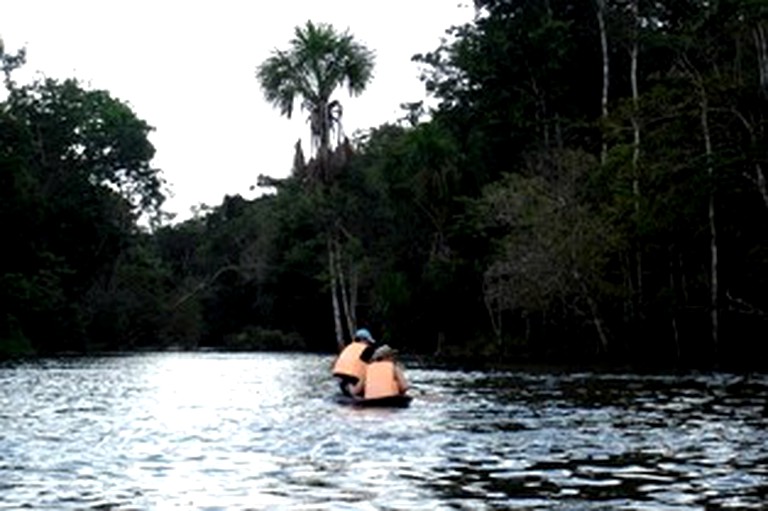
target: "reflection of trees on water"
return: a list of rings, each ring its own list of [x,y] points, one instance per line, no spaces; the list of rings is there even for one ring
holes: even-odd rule
[[[522,372],[480,375],[476,379],[461,381],[461,392],[477,396],[493,396],[494,402],[511,406],[526,405],[532,416],[543,410],[548,413],[553,409],[592,409],[610,407],[633,411],[662,410],[667,419],[689,420],[691,416],[736,415],[759,420],[764,418],[768,401],[768,382],[758,377],[733,377],[726,375],[697,376],[651,375],[632,375],[585,373],[566,374],[550,373],[539,374]],[[484,413],[503,413],[484,409]]]
[[[636,505],[671,508],[723,509],[734,506],[743,509],[760,509],[768,492],[768,459],[765,410],[768,382],[765,378],[737,379],[724,375],[686,376],[595,374],[478,373],[478,377],[449,384],[456,400],[462,402],[447,412],[447,421],[452,424],[458,436],[442,445],[443,462],[433,466],[433,477],[425,483],[445,499],[475,509],[612,509]]]
[[[737,467],[730,466],[714,467],[706,463],[694,464],[689,461],[661,456],[655,453],[630,452],[601,459],[589,458],[535,462],[526,467],[512,470],[504,468],[504,458],[491,456],[487,461],[479,463],[468,462],[460,457],[449,457],[444,465],[436,467],[434,477],[426,484],[445,500],[471,506],[473,501],[479,506],[472,509],[550,509],[610,509],[604,506],[630,506],[634,503],[644,503],[649,506],[695,506],[702,509],[715,510],[731,508],[735,505],[742,509],[759,509],[768,494],[768,485],[763,474],[762,481],[752,485],[738,483],[744,478],[732,477],[729,488],[716,482],[727,480]],[[754,480],[759,481],[758,474],[754,473]]]

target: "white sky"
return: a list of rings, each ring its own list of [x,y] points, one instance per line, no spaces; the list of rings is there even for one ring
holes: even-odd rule
[[[401,103],[424,99],[424,86],[418,79],[418,65],[410,61],[411,55],[435,50],[448,27],[470,21],[475,13],[468,0],[287,0],[272,2],[252,0],[0,0],[0,34],[9,54],[26,45],[28,63],[14,75],[20,83],[41,75],[59,79],[75,77],[90,88],[104,89],[131,106],[136,114],[157,129],[149,136],[157,151],[152,165],[161,169],[170,191],[164,209],[177,215],[177,221],[191,217],[190,208],[199,204],[218,205],[226,194],[253,198],[262,190],[249,191],[261,174],[284,178],[290,171],[295,141],[302,137],[305,153],[309,152],[305,114],[297,109],[290,122],[264,100],[254,72],[275,48],[286,49],[295,27],[309,21],[332,24],[338,31],[347,31],[377,54],[373,80],[361,97],[351,99],[345,89],[335,94],[344,107],[343,127],[348,134],[402,118]]]

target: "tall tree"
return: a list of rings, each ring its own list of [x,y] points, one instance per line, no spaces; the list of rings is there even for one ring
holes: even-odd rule
[[[330,175],[335,159],[331,153],[333,146],[331,135],[334,130],[341,136],[341,102],[332,99],[332,95],[338,88],[346,85],[351,95],[361,94],[373,76],[374,54],[366,47],[358,42],[347,32],[339,33],[330,25],[308,22],[302,27],[297,27],[288,50],[277,50],[257,68],[257,78],[267,100],[279,109],[281,114],[291,118],[296,101],[300,101],[302,109],[308,111],[312,143],[312,160],[306,167],[315,171],[309,172],[310,182],[323,195],[322,185],[330,182]],[[348,331],[354,328],[354,306],[350,303],[356,293],[346,291],[344,275],[341,269],[341,241],[345,231],[332,211],[325,215],[326,244],[328,256],[328,265],[337,344],[341,347],[345,344],[343,332],[345,325]],[[346,148],[342,147],[338,154],[344,156]],[[330,202],[321,199],[320,204]]]
[[[340,129],[341,103],[330,98],[338,88],[346,85],[351,95],[358,95],[364,91],[372,76],[374,55],[368,48],[358,42],[347,32],[339,33],[330,25],[313,23],[309,20],[304,27],[296,27],[288,50],[277,50],[257,68],[257,76],[266,99],[280,110],[281,114],[291,119],[296,101],[301,101],[301,108],[309,112],[309,119],[314,155],[323,159],[327,158],[332,147],[331,135],[334,129]]]
[[[110,96],[106,91],[86,90],[75,80],[59,81],[48,79],[19,87],[8,78],[9,96],[0,106],[0,164],[3,169],[2,204],[0,227],[15,234],[5,250],[5,264],[0,272],[0,301],[5,317],[0,317],[0,337],[7,334],[20,339],[25,337],[36,350],[80,349],[87,347],[90,300],[94,288],[111,279],[120,255],[130,243],[136,229],[135,220],[142,212],[157,214],[162,203],[161,180],[150,162],[155,150],[147,138],[151,127],[135,115],[128,106]]]

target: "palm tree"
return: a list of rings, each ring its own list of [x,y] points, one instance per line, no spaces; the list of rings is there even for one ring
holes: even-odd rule
[[[336,89],[346,85],[351,95],[360,95],[371,80],[375,56],[369,49],[357,42],[346,32],[340,34],[330,25],[313,23],[309,20],[304,27],[296,27],[294,37],[288,50],[277,50],[257,68],[257,76],[266,99],[280,110],[281,114],[291,119],[295,102],[301,101],[301,108],[309,112],[309,118],[313,153],[322,162],[331,149],[331,134],[334,128],[340,128],[341,104],[337,101],[332,101],[331,96]]]
[[[293,170],[306,172],[309,167],[317,168],[320,179],[310,179],[312,184],[322,184],[330,174],[332,164],[331,151],[331,135],[334,129],[341,135],[341,103],[330,98],[336,89],[346,85],[351,95],[360,95],[371,79],[375,57],[369,49],[357,42],[347,32],[339,33],[330,25],[312,23],[308,21],[304,27],[296,27],[294,37],[288,50],[277,50],[258,67],[256,75],[267,101],[279,109],[281,114],[291,119],[296,101],[300,101],[302,109],[308,111],[312,144],[310,165],[304,165],[300,145],[297,143],[295,163],[306,168]],[[330,218],[326,227],[326,236],[331,294],[337,343],[340,350],[345,346],[341,316],[350,335],[355,329],[355,312],[356,280],[353,271],[349,279],[343,278],[340,236],[345,232],[338,219]],[[347,292],[347,282],[351,288]]]

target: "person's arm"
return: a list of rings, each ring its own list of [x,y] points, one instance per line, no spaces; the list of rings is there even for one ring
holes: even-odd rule
[[[377,348],[382,345],[377,341],[368,345],[361,353],[359,359],[366,363],[369,363],[373,355]]]
[[[350,389],[351,394],[356,397],[360,397],[363,396],[365,383],[364,380],[364,376],[358,380]]]
[[[400,394],[406,393],[409,387],[407,380],[399,364],[395,364],[395,378],[397,382]]]

